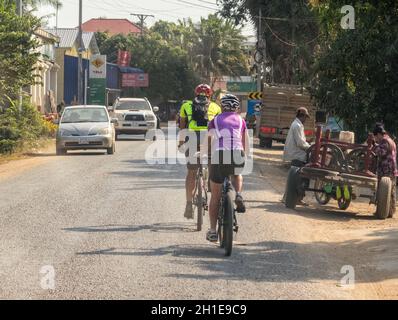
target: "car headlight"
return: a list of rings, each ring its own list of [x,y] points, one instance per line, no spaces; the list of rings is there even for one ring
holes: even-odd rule
[[[97,135],[108,135],[110,131],[109,128],[101,128],[103,129],[99,129]]]
[[[72,132],[65,130],[61,130],[60,132],[60,136],[65,137],[67,137],[72,136]]]
[[[154,115],[148,114],[145,116],[145,119],[148,121],[154,121],[156,118]]]

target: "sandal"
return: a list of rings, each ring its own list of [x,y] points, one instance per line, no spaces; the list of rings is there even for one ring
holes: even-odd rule
[[[216,231],[209,230],[207,233],[206,238],[206,240],[213,243],[218,241],[218,235]]]

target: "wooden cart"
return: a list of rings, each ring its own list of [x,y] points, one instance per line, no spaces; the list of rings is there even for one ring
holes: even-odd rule
[[[331,199],[337,200],[339,208],[343,210],[348,209],[352,201],[360,197],[364,197],[369,198],[370,203],[377,205],[376,216],[381,219],[386,219],[389,214],[392,187],[390,178],[383,178],[379,180],[376,175],[377,158],[373,152],[372,135],[370,135],[366,144],[352,144],[330,139],[330,131],[326,131],[325,137],[322,137],[322,126],[318,125],[316,135],[316,143],[308,151],[309,162],[304,168],[292,167],[289,172],[286,187],[286,197],[285,201],[286,207],[293,209],[296,207],[298,201],[304,197],[306,191],[315,192],[315,197],[319,204],[324,205],[328,204]],[[356,194],[354,190],[360,188],[366,188],[371,190],[370,194],[366,195]],[[315,181],[311,189],[311,181]]]

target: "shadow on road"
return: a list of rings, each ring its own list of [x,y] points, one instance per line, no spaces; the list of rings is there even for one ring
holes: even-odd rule
[[[183,232],[185,233],[196,232],[196,230],[192,228],[192,223],[169,223],[165,224],[157,223],[159,224],[145,225],[130,225],[132,226],[116,225],[92,226],[83,227],[67,228],[61,230],[69,232],[94,233],[122,232],[137,232],[146,230],[151,232],[162,233],[179,233]]]
[[[356,252],[383,252],[386,248],[395,246],[397,239],[397,229],[374,232],[370,234],[371,240],[358,239],[354,240],[328,243],[329,242],[298,243],[275,241],[268,241],[248,244],[244,246],[235,245],[232,256],[228,258],[224,257],[223,251],[214,245],[179,245],[151,248],[110,248],[76,253],[81,256],[100,255],[142,257],[148,257],[171,256],[167,263],[182,266],[192,269],[192,273],[171,273],[165,276],[179,279],[183,278],[207,281],[214,279],[262,281],[269,282],[299,282],[303,281],[308,283],[329,280],[338,284],[344,276],[341,272],[341,268],[346,265],[352,265],[357,273],[356,282],[361,283],[375,282],[398,278],[398,251],[383,255],[383,265],[374,265],[375,261],[368,261],[369,256],[361,258],[351,253]],[[332,265],[329,257],[334,257]]]
[[[294,210],[286,208],[282,202],[262,201],[253,201],[247,200],[248,207],[254,209],[263,209],[267,212],[273,214],[279,214],[296,215],[307,218],[313,220],[329,221],[342,222],[347,222],[353,220],[364,221],[368,221],[377,220],[377,218],[371,215],[364,215],[357,212],[347,211],[343,211],[331,206],[316,207],[312,206],[306,207],[298,207]],[[252,204],[258,204],[256,205],[250,205]]]

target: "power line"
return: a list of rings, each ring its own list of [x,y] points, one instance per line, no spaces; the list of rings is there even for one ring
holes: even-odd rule
[[[131,16],[136,16],[140,20],[141,36],[143,36],[144,29],[144,25],[145,21],[148,17],[154,17],[154,15],[140,14],[134,13],[130,13]]]
[[[181,0],[176,0],[179,2],[184,3],[189,5],[198,7],[203,8],[209,9],[212,10],[218,11],[218,7],[216,10],[216,8],[212,8],[202,5],[195,4],[187,1]]]
[[[213,5],[218,6],[216,3],[204,0],[197,0],[200,2]]]
[[[274,37],[278,40],[286,45],[293,47],[297,47],[299,46],[295,43],[284,40],[279,36],[274,31],[266,21],[265,23],[266,25]],[[320,34],[318,34],[317,37],[316,37],[310,41],[309,41],[303,44],[307,45],[310,44],[316,41],[320,36]]]
[[[163,0],[163,1],[168,3],[182,5],[180,4],[181,3],[183,3],[190,6],[194,8],[203,8],[208,9],[214,11],[218,11],[218,9],[206,7],[201,5],[195,4],[187,1],[179,0],[175,0],[179,2],[180,2],[180,3],[178,3],[168,0]]]

